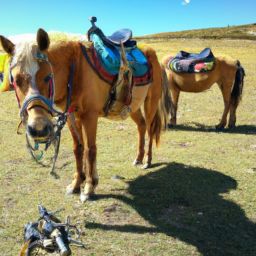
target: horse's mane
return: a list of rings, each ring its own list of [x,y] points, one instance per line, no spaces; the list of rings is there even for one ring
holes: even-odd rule
[[[75,56],[76,58],[81,52],[80,50],[81,42],[77,41],[59,41],[51,44],[50,47],[47,52],[50,60],[53,60],[58,62],[61,61],[66,61],[64,60],[70,61],[71,57],[73,60]],[[92,42],[85,42],[87,43],[82,43],[88,48],[91,43]]]
[[[221,55],[216,55],[215,57],[220,61],[224,62],[229,65],[236,65],[237,60],[233,59],[232,57],[228,55],[223,54]]]
[[[11,65],[13,66],[18,64],[19,65],[20,65],[24,72],[29,74],[32,76],[34,76],[39,68],[38,64],[34,57],[37,47],[36,43],[33,41],[27,41],[25,42],[21,42],[16,45],[15,46],[15,51],[13,56]]]
[[[31,40],[32,41],[27,41],[21,42],[16,45],[15,46],[15,50],[14,55],[12,59],[12,65],[20,65],[24,72],[29,74],[33,77],[35,75],[39,68],[39,66],[36,60],[34,55],[35,55],[38,48],[37,44],[35,41]],[[57,61],[61,58],[62,60],[71,58],[70,57],[70,56],[74,57],[77,53],[80,46],[80,42],[76,41],[59,41],[51,44],[50,47],[47,52],[49,54],[49,58],[53,59]],[[89,46],[90,42],[86,42],[84,45]]]

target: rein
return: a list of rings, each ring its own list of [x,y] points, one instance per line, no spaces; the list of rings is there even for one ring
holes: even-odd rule
[[[31,102],[36,101],[42,102],[44,106],[36,104],[29,109],[39,106],[48,112],[57,119],[56,125],[54,125],[54,135],[48,141],[44,142],[35,142],[34,147],[29,140],[27,133],[26,134],[27,147],[31,155],[38,164],[42,158],[44,153],[42,151],[40,156],[35,156],[35,151],[39,150],[39,144],[45,144],[44,152],[46,152],[50,145],[54,144],[55,151],[54,155],[52,159],[52,168],[50,173],[56,177],[55,168],[56,161],[58,156],[61,136],[61,131],[67,121],[67,117],[75,111],[71,106],[71,98],[75,66],[73,62],[71,65],[70,70],[67,87],[67,98],[65,110],[64,112],[61,112],[55,108],[54,100],[55,92],[55,87],[54,76],[52,66],[45,54],[38,52],[36,56],[37,61],[43,61],[47,62],[50,66],[51,72],[47,77],[46,75],[45,81],[48,82],[49,92],[49,99],[39,93],[36,83],[32,81],[32,88],[34,91],[32,94],[25,98],[22,106],[17,93],[17,85],[14,79],[11,71],[14,66],[10,67],[9,72],[10,84],[13,86],[20,111],[21,122],[16,133],[20,134],[19,129],[22,123],[25,118],[25,115]]]

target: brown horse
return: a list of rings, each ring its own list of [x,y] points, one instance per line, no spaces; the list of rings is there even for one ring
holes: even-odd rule
[[[202,92],[210,88],[215,83],[217,83],[222,93],[224,102],[224,109],[220,123],[216,127],[216,129],[222,129],[226,126],[227,122],[227,116],[229,112],[230,114],[228,126],[230,128],[234,127],[236,122],[236,110],[240,101],[242,96],[243,86],[243,82],[245,73],[243,68],[238,60],[233,60],[221,57],[217,57],[215,61],[215,66],[213,70],[209,72],[205,73],[177,73],[171,70],[167,66],[168,62],[172,56],[168,55],[163,58],[161,62],[166,71],[173,104],[172,105],[171,113],[170,126],[176,125],[176,117],[178,105],[178,101],[179,97],[181,91],[186,92],[196,92],[194,93]]]
[[[80,197],[83,202],[94,194],[98,181],[98,176],[96,168],[96,134],[98,118],[104,115],[103,108],[108,98],[110,85],[101,79],[92,68],[84,57],[81,49],[81,42],[63,42],[51,47],[48,34],[40,28],[37,33],[37,43],[27,43],[15,45],[5,37],[0,36],[1,42],[4,50],[11,55],[10,70],[11,78],[21,109],[21,117],[29,137],[38,142],[48,141],[54,132],[54,128],[52,115],[54,111],[64,111],[68,98],[67,85],[70,79],[71,67],[73,65],[73,84],[69,107],[74,110],[74,120],[73,125],[70,117],[68,123],[74,142],[74,151],[76,162],[76,172],[73,181],[67,188],[67,193],[78,193],[83,182],[85,181],[85,187]],[[142,164],[144,156],[145,136],[146,130],[149,137],[146,162],[144,168],[150,167],[152,158],[152,149],[153,139],[158,145],[163,124],[163,117],[167,117],[169,112],[167,103],[169,99],[168,85],[164,83],[162,71],[155,52],[152,48],[146,46],[142,49],[152,67],[153,80],[150,84],[143,86],[134,86],[132,93],[134,99],[130,105],[131,111],[130,116],[137,126],[139,137],[137,158],[133,161],[135,165]],[[49,90],[48,84],[49,76],[55,85],[53,89],[55,90],[53,97],[54,107],[48,104]],[[144,111],[140,110],[144,104]]]

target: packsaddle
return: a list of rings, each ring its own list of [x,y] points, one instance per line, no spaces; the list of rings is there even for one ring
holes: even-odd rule
[[[203,50],[198,54],[185,52],[186,51],[180,51],[175,57],[170,59],[168,63],[168,67],[172,70],[179,73],[193,73],[206,72],[210,71],[214,68],[215,58],[210,48],[206,48]]]

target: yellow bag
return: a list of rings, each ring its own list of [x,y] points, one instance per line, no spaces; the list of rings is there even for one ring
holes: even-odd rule
[[[3,80],[4,81],[0,82],[0,92],[8,91],[9,89],[9,62],[10,56],[7,54],[0,54],[0,73],[3,73]]]

